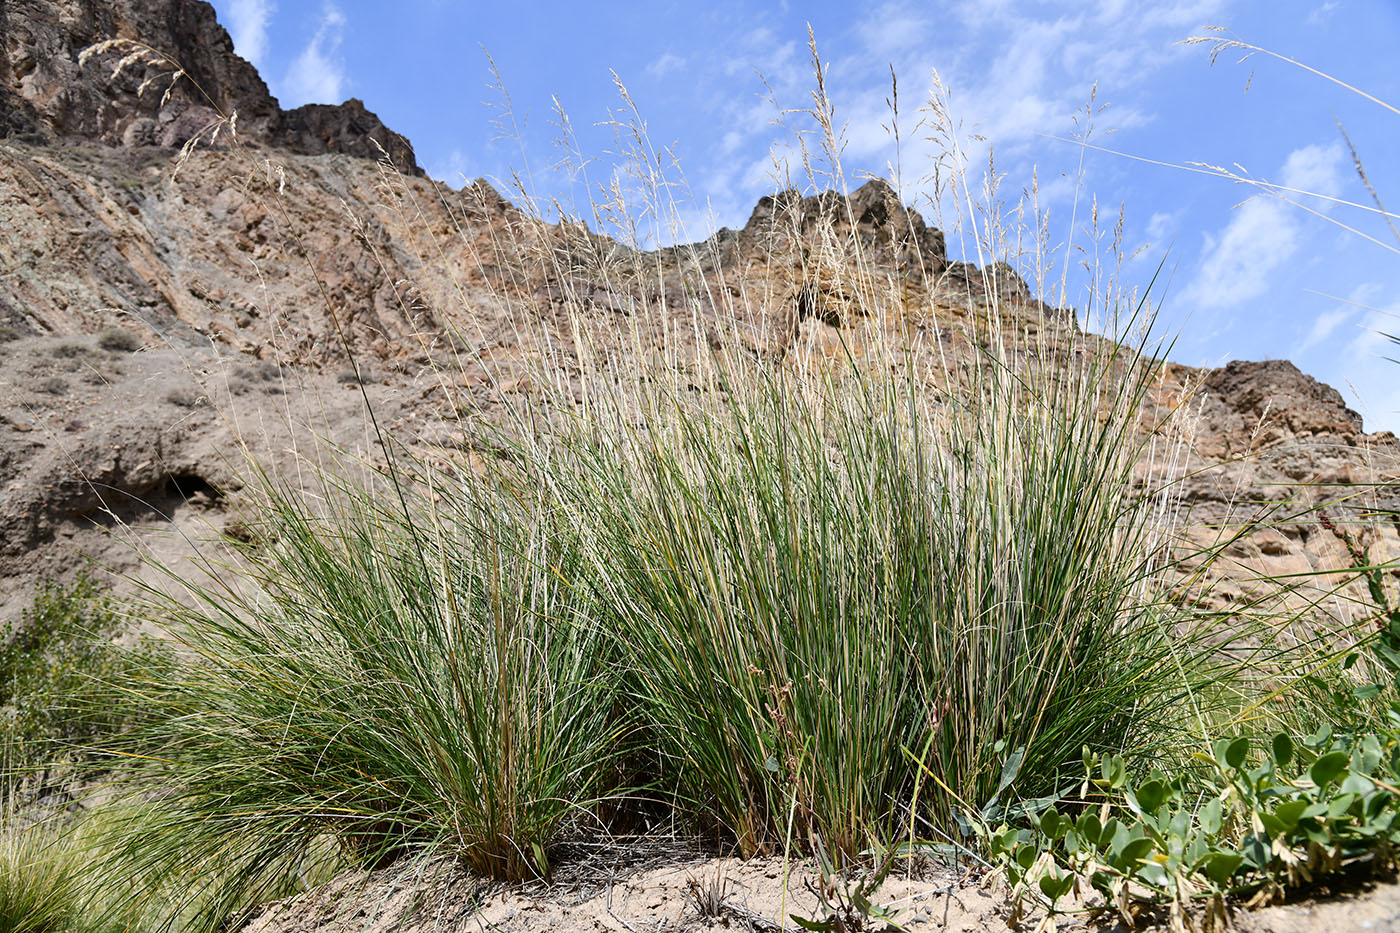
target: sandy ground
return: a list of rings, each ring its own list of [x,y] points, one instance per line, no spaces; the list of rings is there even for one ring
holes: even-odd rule
[[[810,864],[774,858],[745,861],[661,852],[625,865],[610,865],[605,861],[563,869],[551,885],[505,885],[479,880],[440,861],[345,875],[327,885],[266,909],[244,928],[243,933],[460,933],[468,931],[522,933],[555,930],[631,933],[725,929],[771,933],[803,930],[794,918],[818,920],[831,916],[818,901],[819,877]],[[895,928],[881,922],[830,929],[849,932],[893,929],[966,933],[1012,929],[1126,931],[1117,915],[1064,914],[1050,924],[1042,912],[1028,912],[1014,928],[1003,889],[973,875],[933,869],[912,875],[895,874],[886,880],[874,900],[893,911]],[[1352,880],[1341,893],[1321,889],[1292,903],[1252,910],[1237,905],[1232,914],[1233,927],[1247,933],[1330,933],[1334,931],[1400,931],[1400,885]],[[1170,918],[1163,912],[1138,918],[1136,930],[1171,930]]]
[[[245,928],[244,933],[330,933],[410,931],[504,931],[519,933],[550,930],[647,931],[686,931],[716,928],[764,931],[799,930],[792,916],[815,920],[826,916],[814,891],[821,883],[810,866],[776,859],[735,860],[697,857],[654,859],[632,867],[558,879],[550,886],[510,886],[481,881],[440,863],[346,875],[331,884],[268,909]],[[878,900],[896,910],[899,923],[909,930],[985,931],[1006,929],[1000,900],[974,883],[959,884],[957,876],[937,870],[918,877],[891,877],[882,887]]]

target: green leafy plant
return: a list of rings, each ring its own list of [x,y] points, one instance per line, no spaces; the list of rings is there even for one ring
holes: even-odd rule
[[[875,930],[878,923],[884,930],[901,930],[893,911],[877,902],[876,897],[892,869],[898,864],[900,853],[898,847],[867,853],[871,861],[863,868],[849,867],[844,870],[836,866],[818,839],[813,839],[813,847],[818,873],[818,883],[807,880],[804,885],[817,898],[823,914],[819,917],[808,918],[792,914],[791,919],[802,929],[830,933],[864,933]]]
[[[138,670],[153,675],[165,662],[166,654],[148,640],[126,649],[115,644],[126,624],[93,577],[80,573],[70,585],[45,584],[17,624],[7,627],[0,640],[0,747],[7,785],[27,773],[44,772],[64,760],[90,752],[93,741],[119,732],[133,711],[123,700],[122,687]]]
[[[1257,903],[1279,897],[1287,888],[1318,880],[1362,859],[1380,873],[1395,868],[1400,833],[1400,786],[1400,706],[1391,711],[1391,729],[1381,734],[1347,735],[1325,728],[1298,743],[1282,732],[1260,749],[1246,737],[1216,741],[1211,754],[1197,754],[1200,774],[1152,772],[1133,781],[1121,756],[1083,753],[1085,773],[1079,803],[1051,805],[1022,823],[978,824],[985,851],[1008,881],[1018,910],[1031,902],[1055,912],[1064,896],[1084,885],[1101,895],[1100,909],[1116,910],[1129,925],[1145,904],[1169,904],[1176,927],[1199,902],[1208,929],[1219,929],[1227,921],[1228,899],[1252,895]]]

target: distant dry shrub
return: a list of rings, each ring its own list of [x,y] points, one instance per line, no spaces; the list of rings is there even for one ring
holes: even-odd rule
[[[169,390],[164,399],[169,403],[180,407],[193,409],[206,403],[207,399],[199,394],[192,387],[182,387]]]
[[[115,352],[132,352],[140,348],[142,344],[139,338],[131,332],[116,326],[112,326],[103,329],[97,336],[97,344],[104,350]]]
[[[354,369],[346,369],[341,371],[337,375],[337,382],[344,384],[372,384],[375,380],[373,375],[368,369],[360,369],[358,372]]]

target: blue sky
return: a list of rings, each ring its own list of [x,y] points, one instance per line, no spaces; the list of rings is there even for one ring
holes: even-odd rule
[[[778,108],[808,107],[812,83],[806,24],[815,31],[838,124],[845,125],[844,169],[853,187],[864,172],[890,177],[896,149],[887,131],[890,66],[899,76],[904,141],[900,151],[902,194],[930,217],[929,142],[913,129],[936,69],[965,135],[967,155],[980,179],[991,146],[1005,197],[1029,187],[1035,171],[1053,242],[1065,242],[1098,200],[1101,224],[1111,227],[1122,206],[1128,280],[1145,285],[1162,261],[1171,280],[1161,296],[1163,329],[1179,335],[1172,357],[1195,366],[1242,359],[1286,358],[1339,389],[1372,429],[1400,430],[1400,366],[1383,357],[1400,354],[1377,331],[1400,332],[1400,245],[1379,215],[1339,202],[1372,205],[1336,124],[1344,125],[1387,209],[1400,212],[1400,116],[1322,78],[1266,56],[1224,53],[1212,68],[1207,47],[1177,44],[1208,25],[1307,64],[1400,107],[1400,0],[927,0],[923,2],[698,3],[456,2],[452,0],[213,0],[240,53],[256,64],[284,107],[357,97],[411,141],[429,174],[447,181],[527,173],[537,194],[581,202],[587,190],[581,172],[559,170],[552,101],[563,104],[586,158],[589,185],[621,177],[609,117],[622,106],[612,76],[616,71],[643,117],[652,143],[674,151],[688,187],[680,213],[691,239],[707,235],[710,224],[741,226],[757,198],[774,189],[773,162],[793,161],[792,128],[773,125]],[[1176,165],[1206,163],[1337,200],[1294,196],[1292,205],[1221,178],[1082,148],[1071,142],[1096,84],[1093,143],[1129,155]],[[520,138],[502,138],[492,121],[503,115],[486,55],[489,51],[509,92]],[[953,237],[949,252],[976,258]]]

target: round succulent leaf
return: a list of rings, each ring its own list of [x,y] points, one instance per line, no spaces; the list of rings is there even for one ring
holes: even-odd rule
[[[1309,776],[1318,788],[1324,788],[1338,778],[1348,769],[1350,755],[1342,751],[1334,751],[1323,755],[1314,762],[1309,769]]]
[[[1275,809],[1274,814],[1284,832],[1289,833],[1295,831],[1304,813],[1309,808],[1309,800],[1294,800],[1282,803]]]
[[[1144,815],[1156,814],[1167,799],[1168,789],[1164,781],[1157,778],[1151,778],[1140,784],[1136,790],[1136,795],[1137,810]]]
[[[1199,866],[1199,870],[1218,886],[1222,887],[1233,877],[1235,873],[1245,861],[1245,856],[1236,852],[1216,851],[1206,856]]]
[[[1246,737],[1241,737],[1230,742],[1225,751],[1225,764],[1232,769],[1238,770],[1243,766],[1247,758],[1250,746],[1250,740]]]
[[[1039,881],[1039,886],[1042,892],[1049,900],[1052,906],[1072,888],[1074,881],[1073,875],[1067,874],[1061,875],[1057,873],[1053,876],[1049,874],[1043,875]]]
[[[1352,773],[1347,776],[1340,786],[1340,793],[1349,794],[1365,795],[1370,793],[1374,790],[1376,785],[1369,777],[1359,773]]]
[[[1294,752],[1294,744],[1292,738],[1283,732],[1274,736],[1272,740],[1272,748],[1273,758],[1279,768],[1286,767],[1292,760]]]
[[[1304,740],[1305,746],[1314,751],[1319,752],[1328,745],[1332,736],[1332,728],[1330,724],[1324,723],[1318,730],[1318,731]]]
[[[1328,819],[1339,820],[1348,813],[1359,798],[1359,795],[1352,793],[1341,793],[1330,802],[1327,811]]]
[[[1154,844],[1150,838],[1139,837],[1131,840],[1118,851],[1114,861],[1120,870],[1131,873],[1135,871],[1141,864],[1144,858],[1152,851]]]
[[[1202,807],[1198,815],[1198,819],[1201,830],[1207,835],[1214,836],[1219,834],[1223,825],[1223,816],[1221,803],[1218,798],[1213,798]]]

